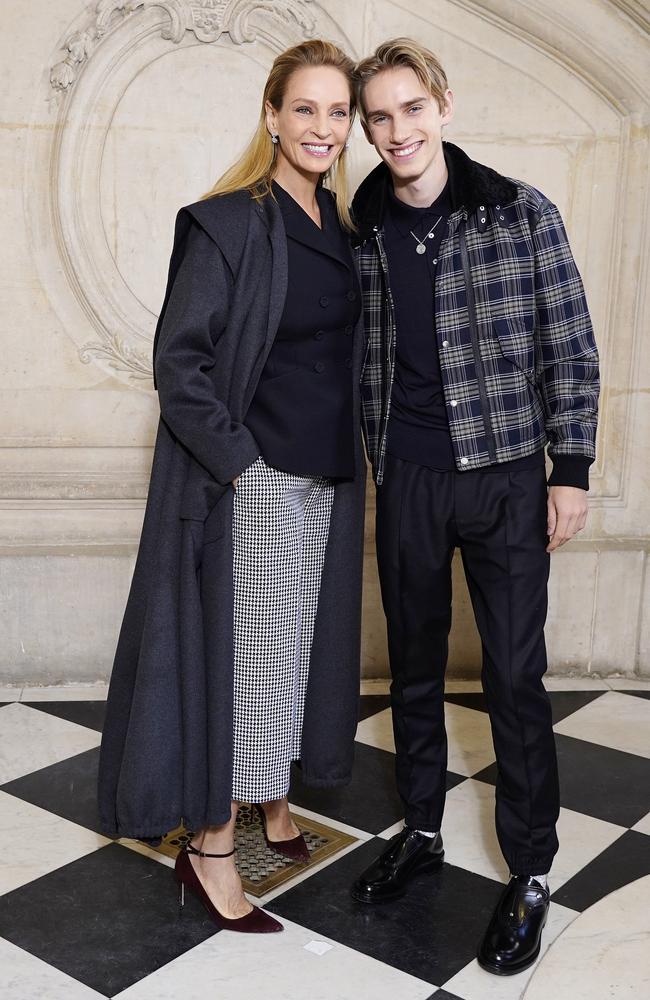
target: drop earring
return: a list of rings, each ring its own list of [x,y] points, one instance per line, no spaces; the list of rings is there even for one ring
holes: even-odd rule
[[[273,144],[277,145],[279,141],[279,137],[277,133],[272,133],[271,136],[271,140]]]

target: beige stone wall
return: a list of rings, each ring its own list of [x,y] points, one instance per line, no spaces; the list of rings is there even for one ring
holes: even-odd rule
[[[303,37],[320,34],[336,39],[357,57],[386,37],[407,33],[429,45],[441,55],[457,98],[457,114],[447,136],[484,162],[536,185],[557,202],[565,217],[589,296],[602,355],[604,382],[598,461],[593,472],[590,526],[577,541],[553,557],[548,643],[552,671],[650,673],[649,487],[650,355],[646,346],[648,267],[648,13],[642,0],[399,0],[279,0],[266,12],[252,2],[211,0],[36,0],[7,10],[0,45],[3,85],[0,89],[1,304],[0,545],[0,681],[18,683],[94,680],[108,676],[142,517],[157,409],[149,372],[150,342],[162,294],[176,208],[198,197],[233,157],[254,126],[262,83],[275,53]],[[372,489],[369,498],[364,633],[364,675],[386,674],[385,638],[374,565]],[[478,673],[480,656],[462,576],[457,566],[451,668],[460,677]],[[353,151],[354,180],[359,180],[377,159],[359,132]]]

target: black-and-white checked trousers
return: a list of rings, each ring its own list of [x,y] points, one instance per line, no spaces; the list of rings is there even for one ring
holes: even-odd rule
[[[300,758],[304,706],[316,612],[335,487],[330,478],[297,476],[271,467],[260,457],[242,474],[235,489],[233,515],[234,610],[233,800],[264,803],[288,794],[291,761]]]

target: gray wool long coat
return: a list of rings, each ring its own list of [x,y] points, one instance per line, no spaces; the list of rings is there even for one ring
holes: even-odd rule
[[[260,454],[258,446],[243,422],[281,318],[287,290],[287,245],[280,209],[271,197],[258,204],[244,191],[189,205],[178,213],[166,295],[156,333],[154,367],[161,408],[149,493],[139,551],[112,672],[100,756],[98,799],[102,825],[108,835],[158,839],[182,822],[190,829],[226,822],[230,817],[233,747],[232,724],[233,679],[232,480]],[[358,705],[365,468],[360,433],[355,429],[356,477],[336,486],[313,643],[303,729],[301,766],[305,782],[328,788],[350,780]],[[363,350],[361,320],[356,329],[353,359],[355,414],[359,411],[358,389]]]

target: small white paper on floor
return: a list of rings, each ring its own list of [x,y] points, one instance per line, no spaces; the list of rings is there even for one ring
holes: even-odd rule
[[[333,948],[333,945],[322,941],[318,941],[314,940],[305,945],[304,949],[320,956],[324,954]]]

